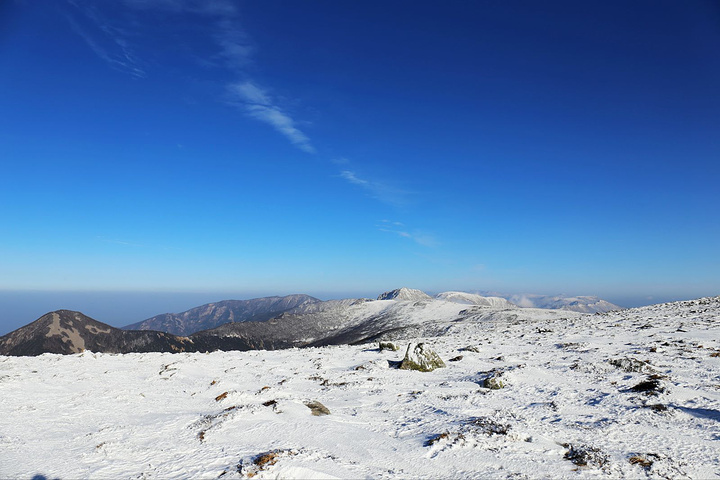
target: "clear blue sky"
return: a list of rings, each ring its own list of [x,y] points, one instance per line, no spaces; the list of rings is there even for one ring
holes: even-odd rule
[[[371,295],[403,285],[435,292],[447,290],[588,294],[627,304],[720,293],[720,7],[713,1],[371,1],[11,0],[0,3],[0,290],[234,292],[235,296],[304,293],[320,296]]]

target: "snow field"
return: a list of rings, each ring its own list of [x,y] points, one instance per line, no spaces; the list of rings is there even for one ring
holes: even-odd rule
[[[0,478],[20,478],[189,478],[715,478],[720,477],[720,355],[720,336],[717,324],[720,299],[707,306],[685,303],[599,315],[535,312],[516,318],[486,316],[448,323],[445,336],[396,340],[400,351],[378,351],[375,344],[272,351],[117,355],[86,353],[66,356],[0,357]],[[443,358],[448,367],[425,373],[393,368],[410,342],[424,341]],[[330,410],[330,415],[314,416],[305,403],[319,401]],[[505,387],[494,390],[482,387],[485,378],[496,375]]]

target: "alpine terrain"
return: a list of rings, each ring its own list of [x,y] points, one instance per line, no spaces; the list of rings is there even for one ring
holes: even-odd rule
[[[84,332],[100,335],[105,327],[72,312],[48,314],[33,325],[40,336],[56,345],[71,343],[79,351],[82,337],[86,351],[70,355],[0,356],[0,383],[3,411],[0,422],[0,478],[416,478],[720,478],[720,296],[596,314],[529,308],[498,308],[437,300],[347,300],[303,305],[266,322],[229,323],[219,327],[234,335],[314,348],[199,353],[99,354]],[[197,344],[211,334],[186,337]],[[162,334],[184,346],[189,341]],[[157,335],[153,332],[120,332],[126,334]],[[260,335],[263,323],[271,333]]]

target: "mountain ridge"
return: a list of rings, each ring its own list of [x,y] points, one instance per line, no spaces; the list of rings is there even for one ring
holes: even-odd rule
[[[206,304],[178,313],[163,313],[135,323],[122,327],[123,330],[152,330],[163,331],[181,336],[187,336],[199,331],[211,329],[226,323],[252,321],[263,321],[274,317],[283,312],[304,304],[308,304],[320,302],[317,298],[302,294],[293,294],[295,295],[263,297],[245,300],[225,300]]]
[[[419,290],[402,288],[380,294],[377,300],[363,298],[322,301],[306,295],[297,295],[236,301],[232,300],[207,304],[176,315],[194,321],[184,324],[184,328],[197,327],[205,322],[213,327],[182,335],[149,329],[152,325],[141,322],[145,330],[119,329],[90,318],[79,312],[63,310],[47,313],[35,321],[0,338],[0,355],[36,355],[44,353],[72,354],[87,350],[111,353],[127,353],[151,351],[166,352],[201,352],[224,350],[282,349],[286,348],[365,343],[370,341],[402,339],[414,336],[437,336],[462,327],[464,322],[489,321],[497,323],[522,321],[538,317],[579,317],[588,313],[569,310],[522,308],[498,297],[488,297],[460,292],[443,292],[434,298]],[[159,322],[161,327],[168,324],[166,314],[152,317]]]

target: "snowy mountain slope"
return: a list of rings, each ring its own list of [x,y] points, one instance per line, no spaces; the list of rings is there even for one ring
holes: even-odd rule
[[[516,308],[517,306],[504,298],[495,296],[484,296],[463,292],[450,291],[437,294],[434,298],[441,300],[457,303],[472,305],[486,306],[496,308]]]
[[[403,287],[398,289],[397,289],[380,294],[377,299],[380,300],[394,300],[417,301],[427,301],[433,298],[420,290]]]
[[[264,348],[268,349],[362,343],[379,339],[398,339],[421,335],[440,335],[456,322],[467,319],[481,321],[487,318],[495,318],[504,321],[533,318],[537,315],[566,315],[570,313],[549,311],[538,313],[531,309],[526,312],[517,308],[511,310],[479,307],[438,300],[381,300],[351,299],[323,302],[305,306],[286,312],[266,322],[249,322],[226,324],[214,329],[197,333],[191,336],[198,349],[203,350],[203,342],[206,338],[210,345],[216,345],[225,350],[237,349],[238,341],[252,349]]]
[[[720,478],[720,297],[593,315],[519,308],[515,319],[481,307],[470,307],[462,319],[442,327],[442,337],[407,339],[399,352],[382,351],[363,345],[269,351],[114,355],[86,353],[64,356],[0,357],[3,414],[0,418],[0,478],[23,478],[38,475],[52,478],[557,478]],[[423,340],[445,360],[447,367],[427,373],[394,369],[408,341]],[[326,406],[330,415],[313,416],[311,401]],[[504,388],[483,388],[495,376]]]
[[[616,310],[622,310],[622,307],[611,303],[594,296],[583,296],[567,297],[562,295],[556,296],[525,294],[516,294],[505,297],[511,302],[519,306],[529,308],[538,308],[559,309],[579,312],[584,313],[601,313]]]
[[[227,300],[200,306],[181,313],[165,313],[122,328],[126,330],[156,330],[184,336],[203,330],[211,329],[228,322],[263,321],[301,305],[310,304],[321,301],[319,299],[302,294],[279,297],[266,297],[247,300]]]
[[[0,339],[0,354],[13,355],[36,355],[47,352],[56,353],[72,353],[88,349],[98,352],[125,353],[153,351],[151,346],[156,345],[158,351],[194,352],[267,349],[362,343],[373,339],[404,338],[420,335],[440,335],[452,324],[467,317],[482,318],[493,316],[503,319],[517,319],[519,308],[509,311],[430,299],[426,301],[350,299],[302,304],[269,320],[227,323],[213,329],[197,332],[187,337],[178,337],[162,332],[121,330],[96,322],[101,328],[83,329],[83,340],[76,345],[63,340],[59,333],[49,337],[67,348],[29,349],[26,345],[47,345],[49,335],[46,330],[39,331],[31,326],[39,323],[44,324],[42,319]],[[155,339],[154,342],[127,342],[129,338]],[[532,311],[520,315],[528,318],[533,316]],[[22,338],[21,346],[16,345],[16,338]],[[77,312],[70,312],[76,315],[83,315]]]

